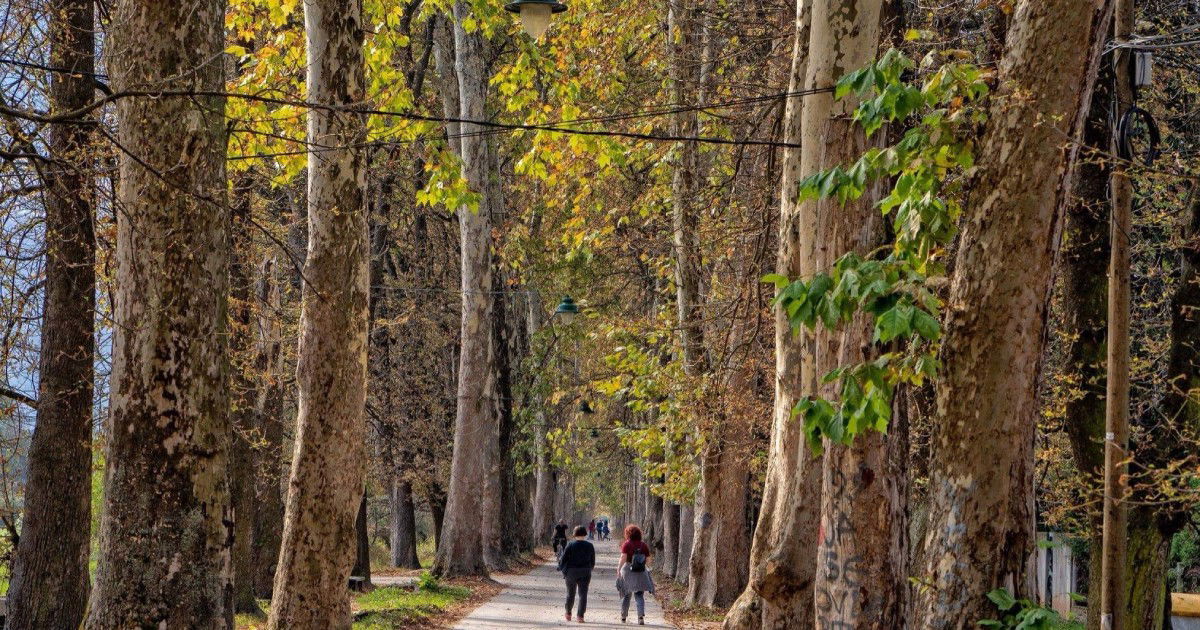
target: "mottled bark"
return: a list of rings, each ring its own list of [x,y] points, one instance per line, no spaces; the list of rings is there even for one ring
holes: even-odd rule
[[[675,577],[677,567],[680,506],[671,501],[666,501],[664,505],[662,525],[663,549],[657,564],[658,570],[670,577]]]
[[[232,437],[229,476],[234,523],[234,538],[232,552],[234,592],[234,613],[263,614],[255,597],[253,578],[253,539],[256,496],[255,480],[256,470],[256,455],[252,443],[257,440],[256,393],[250,366],[243,364],[251,360],[253,314],[251,304],[252,265],[248,259],[250,242],[251,182],[248,177],[240,177],[235,186],[236,203],[233,209],[231,232],[234,245],[230,267],[230,305],[231,405]]]
[[[538,411],[536,415],[535,440],[535,492],[533,501],[532,534],[537,545],[550,544],[556,517],[554,503],[556,492],[556,476],[550,461],[546,436],[547,429],[545,411]]]
[[[1070,440],[1076,465],[1088,478],[1097,475],[1103,462],[1102,444],[1104,429],[1105,355],[1107,276],[1096,271],[1107,267],[1109,254],[1108,205],[1108,182],[1112,163],[1097,152],[1106,150],[1112,140],[1109,113],[1112,105],[1111,72],[1105,72],[1105,64],[1096,83],[1082,134],[1084,150],[1077,165],[1073,193],[1065,207],[1062,246],[1059,258],[1061,285],[1062,325],[1070,340],[1064,363],[1068,372],[1063,376],[1078,392],[1065,405],[1065,428]]]
[[[355,519],[355,553],[354,562],[349,575],[364,578],[365,584],[369,585],[371,580],[370,551],[370,541],[367,524],[368,496],[364,493],[361,498]]]
[[[365,116],[316,108],[308,113],[308,140],[311,145],[338,148],[308,153],[308,246],[305,264],[297,370],[298,416],[283,535],[269,624],[271,629],[307,627],[350,628],[347,582],[355,556],[355,516],[363,491],[368,319],[368,242],[365,194]],[[363,31],[361,5],[333,0],[305,0],[308,96],[317,103],[339,107],[360,106],[364,97]]]
[[[1102,63],[1082,132],[1083,149],[1076,168],[1073,194],[1066,205],[1063,218],[1063,236],[1059,262],[1061,325],[1068,340],[1063,378],[1077,393],[1066,402],[1064,429],[1070,441],[1075,465],[1090,485],[1100,486],[1098,478],[1103,461],[1103,441],[1105,418],[1105,363],[1107,320],[1107,275],[1095,271],[1107,267],[1109,255],[1109,189],[1110,161],[1098,154],[1111,144],[1110,109],[1112,105],[1111,66]],[[1089,574],[1092,579],[1089,590],[1087,623],[1089,630],[1099,630],[1101,551],[1098,537],[1090,541]],[[1088,514],[1098,534],[1099,510],[1091,508]]]
[[[441,487],[432,483],[426,495],[427,503],[429,507],[434,528],[434,540],[436,549],[441,547],[442,533],[445,515],[446,499],[444,492]]]
[[[931,467],[926,566],[917,577],[926,583],[917,593],[914,621],[918,627],[934,630],[975,627],[976,621],[995,615],[986,594],[1003,586],[1020,596],[1030,595],[1029,559],[1034,549],[1032,457],[1037,411],[1037,386],[1051,265],[1059,244],[1058,210],[1072,189],[1071,170],[1104,35],[1112,2],[1093,3],[1085,7],[1068,0],[1025,0],[1018,5],[999,72],[1000,88],[993,101],[970,194],[948,304]]]
[[[703,272],[699,228],[699,216],[701,209],[700,189],[704,179],[699,156],[699,145],[693,141],[678,144],[672,172],[673,238],[677,315],[680,326],[680,336],[685,373],[698,379],[707,369],[704,341],[702,298],[700,294],[700,279]],[[682,0],[672,0],[669,9],[670,74],[674,101],[681,104],[700,101],[700,64],[691,48],[696,45],[700,34],[698,7],[686,7]],[[696,110],[675,114],[672,124],[674,134],[692,137],[699,135],[699,118]]]
[[[550,460],[549,446],[547,442],[548,418],[545,409],[540,408],[535,412],[534,441],[535,475],[531,531],[535,545],[545,545],[550,543],[553,533],[553,526],[557,521],[554,506],[556,492],[556,475]],[[543,326],[544,312],[540,294],[535,289],[531,293],[527,308],[526,324],[528,337],[532,338]],[[537,374],[533,378],[541,378]]]
[[[490,314],[492,285],[490,208],[484,201],[476,211],[466,206],[458,209],[460,228],[462,300],[459,373],[453,456],[445,517],[433,572],[440,576],[487,575],[485,560],[489,552],[484,520],[491,510],[484,499],[498,503],[499,496],[488,497],[481,490],[489,487],[489,474],[495,471],[497,424],[493,415],[492,347]],[[458,80],[459,117],[468,120],[484,120],[487,79],[484,63],[484,42],[480,31],[468,33],[462,23],[470,14],[468,4],[460,0],[454,6],[454,72]],[[489,164],[485,137],[478,135],[479,127],[474,123],[459,123],[463,174],[472,190],[482,192],[486,189]]]
[[[497,479],[500,483],[500,510],[494,521],[499,530],[499,551],[501,562],[506,564],[509,558],[516,557],[532,549],[532,538],[528,529],[516,525],[530,514],[532,509],[517,473],[518,429],[513,411],[512,365],[517,341],[509,322],[512,305],[505,293],[495,292],[493,296],[492,322],[493,328],[494,381],[496,385],[495,412],[499,427],[497,453],[495,458],[498,469]],[[503,278],[499,257],[494,256],[494,273]],[[499,191],[488,194],[494,204],[499,201]],[[499,177],[488,178],[498,185]]]
[[[674,578],[683,585],[688,583],[691,554],[694,540],[694,523],[695,515],[694,506],[689,504],[680,505],[677,541],[676,570]]]
[[[20,536],[13,562],[6,627],[22,629],[79,627],[87,602],[91,522],[91,450],[95,304],[94,175],[90,150],[91,130],[85,125],[62,124],[49,126],[48,150],[54,162],[41,171],[45,212],[45,243],[44,298],[36,423],[29,449]],[[55,0],[49,3],[50,65],[72,71],[51,74],[50,105],[51,112],[72,111],[91,103],[94,90],[93,0]]]
[[[661,554],[662,546],[661,528],[663,505],[663,499],[646,487],[647,502],[647,515],[643,524],[643,528],[646,542],[652,547],[655,555]],[[584,520],[590,520],[594,516],[589,513]]]
[[[906,443],[903,434],[882,434],[870,431],[857,435],[850,447],[826,441],[822,470],[821,510],[814,591],[815,629],[893,629],[905,627],[907,595]],[[825,86],[874,59],[883,33],[884,6],[882,0],[843,0],[817,4],[813,6],[806,86]],[[852,251],[864,256],[884,242],[884,224],[875,205],[882,192],[877,184],[856,201],[841,204],[834,200],[803,202],[798,209],[800,224],[809,227],[801,232],[802,265],[810,274],[831,267],[840,256]],[[816,95],[805,100],[801,129],[801,174],[853,163],[870,147],[862,129],[848,120],[857,103],[852,97],[835,102],[830,95]],[[860,316],[837,332],[819,328],[808,335],[810,354],[803,370],[804,393],[837,398],[837,383],[820,384],[823,374],[834,368],[871,360],[880,353],[872,343],[872,324]]]
[[[282,480],[285,474],[283,458],[284,423],[283,416],[284,387],[281,330],[275,314],[279,312],[282,304],[278,278],[279,268],[274,258],[267,258],[261,266],[256,291],[259,303],[264,307],[258,318],[258,345],[256,363],[257,372],[266,380],[258,388],[256,406],[256,431],[260,440],[255,455],[255,490],[253,543],[251,548],[255,597],[271,599],[284,519],[284,496]]]
[[[421,569],[417,553],[417,534],[415,518],[415,508],[412,494],[411,483],[397,479],[392,482],[390,497],[390,532],[391,562],[393,567]]]
[[[746,520],[746,494],[749,483],[749,470],[745,453],[733,436],[726,432],[720,432],[706,449],[701,464],[701,500],[697,501],[694,520],[694,536],[689,568],[688,588],[686,598],[687,604],[711,607],[726,607],[735,600],[747,582],[749,541]]]
[[[686,566],[689,573],[687,602],[694,605],[725,606],[732,602],[745,584],[748,537],[745,525],[745,489],[749,472],[742,454],[731,445],[731,431],[721,429],[724,423],[709,429],[701,456],[701,480],[697,495],[691,551]],[[701,278],[703,274],[700,225],[706,170],[696,142],[684,142],[678,146],[672,181],[673,233],[677,310],[685,374],[698,382],[709,369],[703,325]],[[701,104],[705,101],[709,66],[713,56],[713,39],[708,27],[707,3],[687,3],[674,0],[669,5],[670,78],[675,102]],[[673,120],[674,134],[685,137],[698,136],[701,129],[697,110],[678,113]],[[657,547],[671,546],[671,563],[678,567],[674,522],[669,533],[651,530]],[[652,528],[663,528],[667,522],[661,519],[662,505],[659,499],[649,520]]]
[[[815,473],[817,462],[805,442],[801,426],[790,417],[795,403],[806,394],[802,372],[806,347],[792,333],[783,311],[776,309],[776,383],[773,420],[762,506],[752,545],[748,586],[726,615],[725,628],[731,630],[813,628],[813,585],[816,569],[816,538],[811,534],[818,530],[821,487],[821,476]],[[796,278],[812,271],[802,264],[801,237],[810,226],[803,224],[798,210],[796,188],[802,178],[800,149],[786,148],[781,159],[780,226],[777,272]],[[789,91],[798,91],[806,87],[812,0],[796,0],[796,30]],[[806,98],[792,97],[786,102],[784,120],[784,141],[791,143],[801,142],[801,123]]]
[[[227,321],[229,214],[225,199],[225,141],[224,98],[207,96],[190,98],[137,98],[118,101],[116,112],[121,157],[116,262],[115,328],[105,489],[98,562],[85,625],[90,630],[137,627],[223,628],[232,626],[231,546],[233,525],[227,475],[230,428],[227,386]],[[123,0],[116,4],[108,44],[114,92],[146,87],[223,91],[224,2],[220,0],[183,0],[169,3]]]

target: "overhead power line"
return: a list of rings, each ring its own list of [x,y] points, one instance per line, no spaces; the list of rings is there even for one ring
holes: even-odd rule
[[[646,141],[687,142],[728,145],[799,148],[799,144],[760,139],[737,139],[707,136],[687,136],[645,133],[607,129],[581,129],[562,126],[600,122],[611,122],[694,111],[704,111],[739,105],[832,92],[833,86],[767,95],[734,101],[730,105],[714,104],[680,105],[661,106],[627,113],[542,124],[513,123],[423,114],[413,112],[372,108],[356,105],[342,106],[254,94],[219,91],[191,90],[124,90],[107,95],[82,108],[68,112],[54,113],[32,111],[0,104],[0,114],[43,124],[97,124],[84,117],[109,103],[128,98],[231,98],[279,106],[289,106],[347,114],[384,116],[419,122],[454,123],[506,131],[542,131],[552,133],[606,137],[621,137]]]

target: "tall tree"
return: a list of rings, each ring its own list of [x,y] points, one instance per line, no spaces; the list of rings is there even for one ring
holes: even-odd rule
[[[458,209],[460,227],[462,304],[457,406],[450,483],[434,572],[442,576],[487,574],[486,559],[491,549],[483,530],[490,513],[499,506],[499,496],[484,501],[479,490],[489,487],[488,474],[494,471],[497,439],[497,424],[494,416],[491,323],[490,318],[492,282],[491,235],[491,207],[485,194],[477,209],[465,205]],[[458,118],[469,121],[484,120],[487,88],[483,35],[479,30],[468,31],[463,22],[471,18],[468,3],[460,0],[454,4],[454,73],[457,77]],[[480,136],[478,123],[460,122],[460,141],[464,176],[471,189],[482,194],[486,191],[489,163],[486,137]]]
[[[664,547],[658,565],[659,570],[668,576],[674,578],[679,567],[677,565],[679,546],[679,530],[680,505],[668,500],[664,506],[662,527]]]
[[[806,345],[794,338],[785,313],[776,308],[776,375],[774,412],[768,463],[761,509],[751,547],[749,583],[725,619],[725,629],[780,629],[813,627],[813,587],[816,569],[816,541],[811,532],[817,531],[822,477],[815,473],[817,461],[811,454],[799,423],[793,421],[791,412],[797,401],[806,395],[802,374]],[[777,271],[790,277],[800,277],[805,270],[801,248],[802,233],[808,229],[799,213],[797,187],[802,178],[800,149],[789,147],[784,150],[781,166],[780,213]],[[813,0],[797,0],[790,93],[806,88]],[[788,98],[785,108],[783,137],[790,145],[800,142],[805,99],[795,96]]]
[[[691,553],[694,540],[694,526],[695,514],[693,505],[687,503],[679,505],[678,530],[676,541],[677,545],[675,578],[677,582],[684,584],[688,582]]]
[[[1063,248],[1060,257],[1062,326],[1067,333],[1066,364],[1072,372],[1070,378],[1077,392],[1064,406],[1065,427],[1076,466],[1090,487],[1098,487],[1103,457],[1105,418],[1105,372],[1107,275],[1095,273],[1108,265],[1110,240],[1108,221],[1110,201],[1109,184],[1113,163],[1104,151],[1112,145],[1112,115],[1115,83],[1114,64],[1127,63],[1125,55],[1118,55],[1122,60],[1101,64],[1081,140],[1087,156],[1081,156],[1076,171],[1073,195],[1065,207]],[[1166,573],[1166,559],[1173,522],[1169,508],[1162,511],[1155,501],[1138,501],[1130,508],[1127,559],[1125,620],[1130,627],[1161,627]],[[1172,378],[1191,378],[1191,358],[1189,301],[1194,299],[1187,279],[1188,261],[1194,250],[1190,244],[1192,226],[1189,215],[1182,221],[1183,271],[1174,300],[1171,348],[1171,371]],[[1098,532],[1089,539],[1089,594],[1087,621],[1088,630],[1100,630],[1101,550]],[[1171,388],[1163,403],[1167,417],[1181,421],[1177,428],[1187,431],[1186,414],[1175,415],[1187,407],[1188,387]],[[1152,467],[1160,463],[1159,456],[1168,456],[1173,446],[1162,449],[1151,443],[1138,453],[1140,466]],[[1099,525],[1098,511],[1093,509],[1089,515],[1093,526]],[[1170,431],[1161,433],[1175,441],[1178,435]]]
[[[251,368],[255,358],[253,348],[252,269],[249,232],[253,196],[251,179],[243,176],[235,179],[234,194],[237,198],[232,211],[232,251],[230,263],[230,340],[232,444],[229,472],[230,489],[234,520],[234,542],[232,550],[234,591],[234,612],[261,616],[262,612],[255,597],[253,576],[254,570],[253,538],[256,496],[255,478],[256,460],[254,446],[257,421],[257,394]]]
[[[89,577],[87,571],[90,548],[91,452],[95,305],[94,176],[90,151],[91,129],[85,124],[63,124],[51,126],[48,147],[54,162],[42,171],[46,217],[45,222],[46,256],[37,420],[29,450],[22,523],[8,596],[8,628],[77,628],[85,612]],[[94,17],[92,0],[54,0],[49,7],[50,65],[63,70],[51,75],[50,106],[52,112],[74,111],[91,103],[94,91]]]
[[[986,593],[1002,586],[1026,596],[1033,586],[1026,566],[1033,551],[1032,449],[1036,422],[1036,385],[1045,326],[1049,271],[1058,246],[1058,210],[1072,187],[1071,169],[1076,147],[1112,6],[1109,1],[1082,6],[1070,0],[1024,0],[1018,4],[999,71],[1000,90],[994,97],[971,191],[948,306],[930,478],[930,523],[926,540],[925,588],[918,590],[914,619],[919,627],[932,629],[969,628],[995,613]]]
[[[115,328],[105,490],[98,563],[85,626],[90,629],[141,627],[217,628],[232,625],[229,546],[233,534],[227,475],[230,428],[227,380],[227,315],[229,212],[224,200],[226,140],[223,97],[205,95],[185,98],[127,98],[117,104],[118,145],[121,151],[117,213]],[[224,87],[224,0],[194,0],[166,3],[142,0],[122,0],[116,4],[109,40],[113,91],[171,89],[219,93]]]
[[[392,482],[390,500],[391,508],[390,532],[391,562],[394,567],[405,568],[421,568],[417,552],[417,532],[415,518],[415,509],[411,483],[406,480],[394,479]]]
[[[533,505],[532,533],[535,544],[542,545],[551,543],[553,525],[556,521],[555,502],[558,490],[557,475],[551,463],[547,434],[549,430],[548,417],[545,408],[539,406],[535,412],[534,442],[535,456],[535,483]],[[527,311],[527,335],[531,338],[541,329],[544,317],[543,305],[540,294],[531,290]],[[539,380],[540,374],[534,373],[533,378]]]
[[[823,629],[886,629],[902,627],[907,619],[907,565],[906,472],[907,444],[902,427],[892,427],[888,434],[871,431],[856,436],[850,447],[825,440],[815,590],[815,627]],[[871,62],[880,46],[888,13],[882,0],[842,0],[813,6],[807,86],[833,85],[840,77]],[[884,241],[883,220],[875,205],[881,195],[877,184],[857,200],[841,204],[831,199],[801,203],[801,224],[813,227],[800,234],[810,274],[831,267],[846,251],[866,256]],[[861,127],[850,121],[856,99],[834,100],[831,94],[817,94],[807,98],[803,109],[801,173],[808,174],[854,162],[870,146]],[[872,342],[873,325],[862,315],[839,331],[813,330],[805,388],[828,399],[837,396],[837,383],[819,384],[823,374],[832,369],[873,359],[880,353]]]
[[[1071,378],[1078,392],[1064,405],[1065,429],[1070,441],[1075,465],[1090,485],[1096,480],[1103,462],[1102,444],[1105,419],[1105,353],[1107,276],[1095,271],[1105,268],[1109,259],[1108,206],[1108,182],[1111,163],[1092,151],[1101,151],[1110,145],[1109,114],[1112,102],[1111,76],[1102,64],[1082,134],[1082,142],[1088,153],[1077,163],[1073,194],[1063,212],[1063,241],[1059,262],[1062,327],[1067,333],[1066,364],[1073,372]],[[1100,593],[1100,541],[1096,535],[1090,542],[1088,593]],[[1089,630],[1099,630],[1099,597],[1089,597]],[[1098,523],[1098,511],[1089,516]]]
[[[355,556],[355,517],[363,491],[368,319],[369,252],[365,190],[366,116],[352,110],[365,102],[362,3],[333,0],[305,1],[308,99],[314,104],[308,115],[308,145],[335,148],[308,153],[308,246],[305,264],[297,372],[299,408],[282,543],[269,622],[271,629],[304,627],[349,628],[351,619],[346,584]]]
[[[255,434],[260,439],[254,459],[256,466],[254,479],[255,495],[251,552],[255,595],[260,598],[271,599],[284,519],[284,494],[282,481],[285,474],[283,463],[284,423],[284,388],[281,328],[276,314],[282,311],[282,298],[277,275],[281,272],[274,257],[268,257],[260,264],[256,289],[257,302],[262,306],[257,322],[257,340],[256,372],[266,381],[257,388]]]
[[[688,565],[688,602],[701,605],[723,607],[734,600],[744,585],[748,540],[745,524],[745,491],[748,472],[744,461],[732,446],[727,423],[717,421],[707,436],[701,459],[701,478],[693,517],[695,525]],[[674,251],[677,317],[679,324],[684,372],[700,385],[710,368],[705,342],[701,280],[704,272],[700,228],[706,170],[697,142],[680,142],[672,172],[672,235]],[[709,25],[711,6],[674,1],[669,4],[670,79],[675,103],[703,105],[714,51],[713,35]],[[672,506],[655,495],[651,529],[664,550],[663,555],[676,563],[678,529],[675,520],[659,516],[672,513]],[[694,107],[674,115],[673,129],[676,136],[693,137],[700,135],[699,111]]]
[[[363,578],[365,585],[369,586],[371,581],[370,552],[370,539],[368,529],[368,495],[364,492],[361,497],[356,514],[354,527],[355,531],[355,558],[349,575]]]

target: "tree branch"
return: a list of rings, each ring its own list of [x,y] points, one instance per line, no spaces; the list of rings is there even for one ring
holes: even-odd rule
[[[38,407],[38,400],[4,385],[0,385],[0,396],[6,397],[15,401],[26,405],[36,410]]]

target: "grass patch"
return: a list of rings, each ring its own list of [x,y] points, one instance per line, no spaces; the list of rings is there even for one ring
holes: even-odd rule
[[[400,587],[380,588],[360,596],[355,601],[355,621],[353,626],[355,630],[388,630],[406,625],[437,614],[452,605],[469,597],[472,593],[469,588],[439,584],[424,574],[416,591]]]
[[[411,627],[414,623],[438,615],[451,606],[470,597],[473,591],[466,587],[441,584],[424,573],[416,590],[403,587],[383,587],[355,597],[352,606],[354,613],[353,630],[393,630]],[[266,618],[257,618],[250,615],[236,615],[235,620],[236,630],[263,630],[266,626]],[[265,612],[269,608],[269,601],[259,600]]]
[[[418,559],[422,567],[431,567],[434,562],[436,554],[436,546],[433,537],[429,537],[417,543],[417,551]]]

